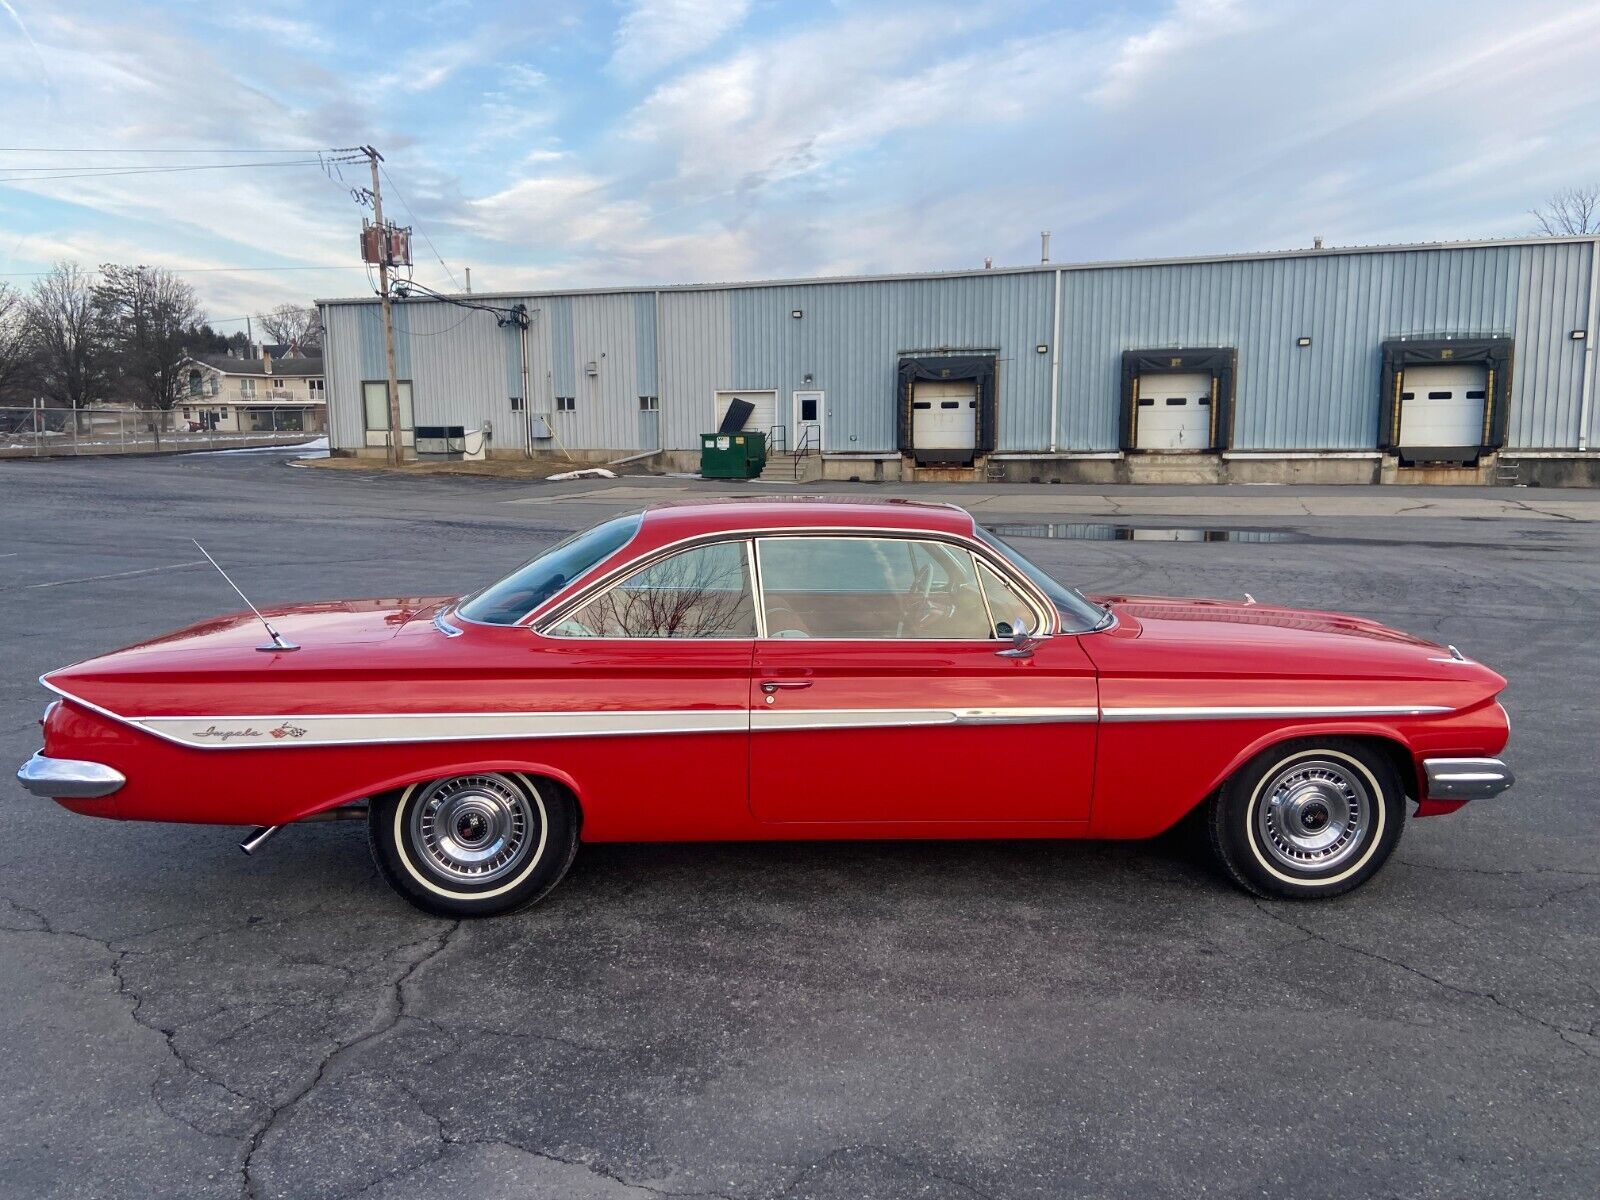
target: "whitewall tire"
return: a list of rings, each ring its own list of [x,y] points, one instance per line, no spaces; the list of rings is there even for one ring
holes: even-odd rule
[[[1407,816],[1403,781],[1387,756],[1367,743],[1349,738],[1301,739],[1270,748],[1237,771],[1210,801],[1206,816],[1212,850],[1226,873],[1242,888],[1262,897],[1307,899],[1335,896],[1357,888],[1379,870],[1398,842]]]
[[[579,824],[576,806],[568,792],[550,781],[512,772],[481,772],[421,782],[374,799],[369,810],[369,842],[378,867],[391,886],[416,907],[436,915],[453,917],[484,916],[509,912],[538,901],[562,879],[577,850]]]

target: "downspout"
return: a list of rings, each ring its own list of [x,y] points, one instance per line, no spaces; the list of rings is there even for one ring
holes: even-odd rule
[[[527,319],[519,324],[520,363],[523,399],[525,452],[528,458],[532,459],[534,454],[532,427],[533,413],[530,386],[529,348],[528,341],[531,324],[531,313]]]
[[[1595,374],[1596,307],[1600,297],[1600,238],[1591,243],[1591,257],[1589,266],[1590,280],[1586,321],[1583,376],[1582,380],[1577,448],[1579,452],[1587,452],[1591,421]]]
[[[663,401],[665,390],[662,386],[662,332],[661,327],[660,292],[658,288],[653,293],[653,327],[655,376],[654,385],[657,398],[657,453],[664,452],[666,437],[666,410]]]
[[[1059,377],[1061,328],[1060,321],[1060,309],[1062,282],[1062,272],[1058,267],[1054,272],[1054,283],[1052,309],[1050,402],[1050,420],[1049,453],[1054,454],[1058,449],[1060,375]]]

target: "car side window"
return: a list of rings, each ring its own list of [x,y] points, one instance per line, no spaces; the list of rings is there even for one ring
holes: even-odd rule
[[[552,636],[594,638],[753,638],[756,633],[755,609],[744,541],[715,543],[679,552],[642,568],[567,615],[546,631]]]
[[[1016,622],[1020,618],[1031,625],[1037,621],[1032,605],[1025,600],[1008,581],[986,563],[980,562],[978,566],[979,577],[993,622],[994,637],[1010,639],[1015,631]]]
[[[758,538],[757,549],[767,636],[850,639],[980,640],[992,637],[971,554],[963,548],[927,540],[878,537],[795,537]]]

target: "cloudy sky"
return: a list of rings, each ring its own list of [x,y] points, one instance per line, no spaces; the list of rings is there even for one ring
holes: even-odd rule
[[[1128,3],[870,0],[450,0],[382,5],[321,0],[0,0],[0,277],[20,286],[55,260],[147,262],[185,270],[220,321],[287,299],[360,293],[369,285],[354,259],[363,169],[292,165],[88,177],[90,169],[305,159],[298,152],[372,142],[388,157],[390,214],[424,231],[457,280],[470,264],[477,288],[712,280],[1034,262],[1041,228],[1053,230],[1055,258],[1072,261],[1304,246],[1520,235],[1531,227],[1527,209],[1557,189],[1600,179],[1600,4],[1522,0],[1132,0]],[[450,275],[419,236],[417,277],[447,287]],[[232,267],[314,268],[240,273]]]

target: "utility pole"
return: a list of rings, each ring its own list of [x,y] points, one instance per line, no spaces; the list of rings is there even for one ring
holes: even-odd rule
[[[381,232],[383,249],[378,262],[380,302],[385,348],[389,421],[389,462],[395,466],[402,465],[405,459],[396,363],[394,334],[389,277],[389,241],[382,208],[379,164],[384,160],[371,145],[360,148],[368,158],[371,171],[374,222]]]

